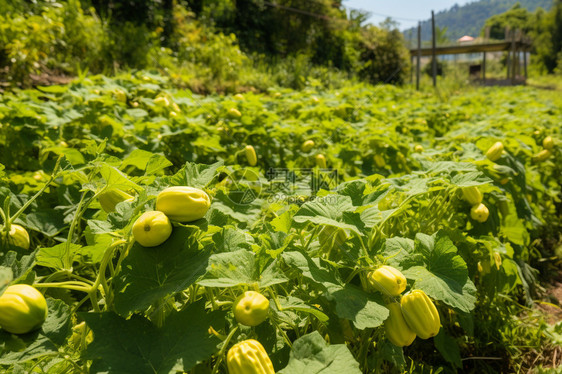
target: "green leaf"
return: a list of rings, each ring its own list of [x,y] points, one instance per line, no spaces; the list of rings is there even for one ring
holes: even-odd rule
[[[326,219],[326,222],[337,222],[342,216],[343,212],[353,212],[355,209],[349,196],[333,195],[328,195],[320,199],[314,201],[305,203],[297,213],[294,218],[296,222],[304,222],[308,221],[322,224],[322,222],[316,222],[317,219]]]
[[[111,188],[115,188],[127,191],[128,189],[141,190],[140,186],[130,180],[129,180],[128,176],[115,167],[105,164],[100,168],[100,173],[106,182],[107,186]]]
[[[124,169],[129,166],[133,166],[138,169],[142,171],[146,170],[148,164],[150,159],[153,155],[153,153],[143,150],[139,149],[135,149],[124,159],[120,166],[121,169]]]
[[[328,287],[339,286],[343,286],[343,283],[335,270],[324,261],[316,258],[313,259],[299,252],[294,251],[292,252],[285,252],[281,255],[283,259],[288,266],[298,270],[305,277],[317,284],[323,286],[326,290]]]
[[[211,355],[218,351],[217,345],[222,341],[208,332],[211,326],[218,330],[224,325],[225,314],[220,312],[207,313],[204,308],[204,303],[199,302],[190,305],[180,312],[174,312],[167,317],[162,327],[158,328],[144,318],[138,315],[134,315],[129,319],[125,319],[111,312],[101,313],[79,313],[94,333],[94,341],[88,346],[85,358],[95,360],[90,373],[100,373],[105,369],[112,373],[128,374],[149,373],[175,373],[179,371],[188,371],[198,363],[209,359]]]
[[[214,234],[213,237],[213,241],[215,244],[217,252],[233,252],[241,249],[250,250],[252,245],[254,241],[252,237],[248,234],[243,231],[230,228],[226,228],[221,231]]]
[[[360,374],[359,365],[345,344],[328,345],[318,332],[315,331],[296,340],[292,348],[288,365],[277,374],[340,374],[344,373],[355,374]]]
[[[413,240],[405,238],[397,237],[386,239],[385,244],[382,255],[386,262],[386,264],[395,267],[399,267],[402,262],[407,259],[413,254],[415,246]]]
[[[434,341],[435,346],[445,359],[448,362],[459,369],[462,368],[462,364],[461,360],[460,351],[457,341],[452,337],[442,328],[439,333],[435,336]]]
[[[2,295],[4,291],[12,280],[13,278],[13,273],[11,268],[0,266],[0,296]]]
[[[198,188],[204,188],[214,179],[217,174],[217,169],[223,166],[223,162],[222,161],[209,165],[198,164],[189,162],[178,172],[173,176],[169,178],[169,185],[180,185]]]
[[[421,234],[416,235],[416,252],[421,253],[423,257],[423,264],[407,268],[403,273],[407,278],[415,281],[413,288],[421,289],[432,298],[442,301],[451,306],[465,312],[469,312],[475,307],[476,297],[476,289],[469,277],[466,263],[458,253],[457,249],[447,235],[441,231],[432,236]],[[405,259],[401,265],[407,264],[412,259]]]
[[[170,161],[165,158],[164,156],[156,154],[153,154],[148,161],[145,172],[146,177],[147,176],[154,175],[158,173],[164,169],[173,165]]]
[[[286,297],[277,297],[281,307],[280,311],[288,310],[292,310],[305,313],[311,314],[315,316],[319,321],[323,322],[327,322],[330,318],[328,316],[316,308],[309,305],[301,299],[291,296]]]
[[[41,329],[24,334],[16,335],[0,330],[0,346],[4,345],[4,350],[0,358],[0,365],[11,365],[28,361],[39,357],[58,354],[59,347],[64,345],[70,332],[70,308],[60,300],[56,300],[51,298],[47,298],[47,303],[49,311],[47,318]]]
[[[372,328],[380,326],[387,318],[390,312],[383,305],[382,299],[366,292],[352,285],[347,285],[344,287],[329,287],[328,292],[329,292],[328,299],[333,299],[336,304],[336,308],[335,312],[340,318],[347,319],[352,322],[357,329],[362,330],[366,328]]]
[[[186,289],[205,273],[205,269],[209,260],[208,252],[198,249],[198,245],[193,236],[193,229],[175,227],[172,234],[168,240],[159,246],[147,248],[135,243],[122,263],[122,269],[114,280],[115,290],[115,309],[120,315],[127,316],[132,312],[145,310],[153,303],[165,297]]]
[[[277,261],[272,262],[261,274],[255,254],[247,250],[237,250],[239,251],[215,254],[210,257],[208,266],[204,277],[198,281],[199,285],[207,287],[234,287],[245,284],[248,285],[256,283],[261,287],[266,287],[288,281],[284,274],[279,270]]]
[[[27,227],[28,229],[37,231],[49,237],[53,237],[63,231],[67,225],[64,222],[64,218],[61,212],[53,209],[47,210],[37,210],[31,213],[26,216]]]
[[[60,270],[64,269],[63,259],[67,256],[72,259],[77,252],[81,249],[81,246],[77,244],[70,244],[67,249],[67,243],[62,243],[52,247],[44,248],[40,248],[37,254],[37,264],[43,266],[55,269]],[[69,251],[69,254],[66,252]]]
[[[21,256],[21,257],[18,261],[16,252],[10,251],[3,255],[0,252],[0,265],[11,269],[14,283],[23,279],[30,279],[32,283],[34,278],[34,274],[32,270],[35,264],[35,257],[38,251],[35,251],[28,255]]]
[[[474,171],[456,175],[451,179],[451,184],[455,185],[459,187],[479,186],[493,182],[490,178],[486,177],[482,172],[478,171]]]

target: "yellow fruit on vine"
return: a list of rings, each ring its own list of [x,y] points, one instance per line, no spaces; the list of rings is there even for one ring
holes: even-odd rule
[[[533,157],[533,161],[536,162],[542,162],[547,160],[551,155],[552,154],[550,150],[546,149],[544,149],[538,153]]]
[[[257,340],[249,339],[236,344],[230,348],[227,354],[227,362],[228,374],[275,374],[272,362],[264,348]]]
[[[240,323],[247,326],[257,326],[267,319],[269,312],[269,300],[259,292],[251,291],[246,291],[236,299],[233,305],[233,311],[235,319]]]
[[[228,113],[230,116],[238,118],[242,116],[241,112],[238,109],[234,108],[230,108],[229,110],[228,108]]]
[[[301,146],[301,150],[304,152],[308,152],[315,146],[315,142],[312,140],[308,140],[304,142],[303,143]]]
[[[163,212],[170,220],[181,222],[191,222],[203,218],[210,207],[211,203],[209,196],[206,192],[200,189],[187,186],[175,186],[166,188],[157,195],[156,202],[156,210]]]
[[[257,163],[257,157],[256,152],[253,146],[249,145],[247,145],[244,150],[249,165],[251,166],[255,166]]]
[[[427,339],[438,334],[441,325],[438,312],[434,304],[428,296],[421,290],[414,290],[404,295],[401,299],[402,314],[407,324],[414,333],[422,339]]]
[[[483,223],[487,221],[489,215],[489,211],[487,207],[484,204],[480,203],[480,204],[472,206],[470,214],[472,219],[481,223]]]
[[[552,150],[550,149],[554,148],[554,141],[552,137],[550,136],[546,136],[548,137],[544,138],[543,143],[542,143],[544,148],[548,150]]]
[[[315,158],[316,165],[321,169],[326,169],[327,167],[326,159],[324,155],[322,154],[318,154]]]
[[[153,102],[156,106],[163,107],[168,107],[170,104],[170,102],[167,97],[161,96],[154,99]]]
[[[17,224],[10,224],[10,230],[8,234],[8,243],[14,246],[22,248],[28,250],[30,246],[30,238],[27,230],[23,227]]]
[[[17,284],[8,287],[0,297],[0,327],[7,332],[14,334],[24,334],[40,328],[48,316],[48,308],[47,303],[43,295],[38,290],[31,286],[24,284]]]
[[[495,144],[490,147],[486,153],[486,157],[490,160],[493,161],[497,161],[501,156],[504,150],[504,146],[502,142],[496,142]]]
[[[390,266],[384,265],[371,272],[367,276],[367,280],[370,286],[388,296],[398,296],[406,289],[407,281],[404,275],[397,269]]]
[[[149,211],[141,215],[135,222],[132,230],[135,240],[141,245],[145,247],[152,247],[157,246],[165,242],[170,236],[172,232],[172,226],[168,217],[162,211]]]
[[[466,187],[462,188],[462,191],[464,199],[472,205],[477,205],[481,203],[483,199],[483,198],[482,194],[477,186],[469,186],[471,187]]]
[[[389,310],[389,317],[385,320],[384,325],[387,337],[395,346],[400,347],[408,346],[412,344],[416,337],[416,335],[410,328],[405,321],[400,303],[394,302],[386,306]]]
[[[98,200],[103,210],[108,213],[114,211],[117,204],[124,201],[133,201],[135,197],[119,189],[114,188],[114,189],[107,190],[103,192],[98,195]]]

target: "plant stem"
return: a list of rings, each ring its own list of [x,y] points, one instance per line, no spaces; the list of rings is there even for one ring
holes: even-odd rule
[[[217,373],[224,356],[226,349],[228,346],[230,341],[233,337],[235,333],[238,329],[238,325],[231,330],[229,334],[224,341],[220,351],[219,350],[217,361],[213,369],[212,374],[216,374]]]

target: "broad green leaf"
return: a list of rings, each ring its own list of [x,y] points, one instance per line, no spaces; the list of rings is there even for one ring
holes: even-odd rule
[[[16,252],[12,251],[8,251],[5,255],[0,254],[0,266],[6,267],[11,269],[14,283],[24,279],[33,282],[34,277],[34,273],[32,270],[35,265],[35,261],[37,253],[37,251],[27,254],[23,256],[18,260]]]
[[[199,164],[188,162],[180,171],[173,176],[169,178],[170,185],[180,185],[189,186],[197,188],[205,188],[215,178],[218,173],[218,169],[223,166],[223,162],[218,162],[208,165]]]
[[[163,156],[157,154],[153,154],[148,161],[145,172],[145,176],[155,175],[159,173],[164,169],[173,165],[172,163]]]
[[[316,330],[315,331],[296,340],[293,345],[290,356],[289,363],[285,368],[278,372],[278,374],[340,374],[344,373],[355,374],[360,374],[359,365],[345,344],[329,345]]]
[[[260,273],[259,265],[253,252],[246,250],[237,250],[239,251],[215,254],[210,257],[208,266],[205,274],[203,278],[196,283],[206,287],[234,287],[244,284],[256,284],[262,287],[267,287],[272,285],[286,282],[288,280],[278,267],[278,262],[274,261]]]
[[[215,243],[216,251],[219,252],[233,252],[241,249],[250,250],[252,245],[254,241],[252,237],[248,234],[242,231],[231,228],[225,228],[219,232],[218,232],[213,235],[213,242]]]
[[[451,178],[451,183],[459,187],[480,186],[492,182],[492,180],[484,175],[481,171],[473,171],[465,173],[456,175]]]
[[[460,351],[457,341],[446,332],[445,329],[441,328],[440,332],[435,336],[434,341],[435,346],[445,359],[449,363],[458,368],[462,368],[462,364],[461,360]]]
[[[291,296],[286,297],[280,297],[278,298],[281,308],[280,310],[294,310],[298,312],[306,313],[314,315],[319,321],[323,322],[327,322],[329,318],[328,316],[316,308],[306,304],[306,302],[298,298]]]
[[[198,249],[198,244],[192,236],[194,230],[181,227],[175,227],[169,239],[159,246],[148,248],[143,247],[137,243],[131,248],[127,256],[123,261],[121,270],[114,279],[115,295],[115,309],[120,315],[127,316],[132,312],[145,310],[153,303],[165,297],[186,289],[204,274],[209,260],[209,254],[205,251]]]
[[[296,222],[302,222],[309,221],[318,223],[314,221],[321,218],[327,219],[333,222],[339,220],[344,212],[353,212],[355,209],[349,196],[333,195],[328,195],[320,199],[314,201],[305,203],[297,213],[294,218]]]
[[[451,306],[465,312],[469,312],[475,307],[476,297],[476,289],[469,277],[466,263],[457,253],[457,249],[448,237],[440,231],[433,236],[418,234],[416,238],[416,252],[423,254],[423,264],[407,268],[403,273],[407,278],[415,281],[413,288],[421,289],[432,298],[442,301]],[[405,259],[401,265],[408,264],[409,259]]]
[[[316,258],[312,259],[300,252],[285,252],[281,255],[283,259],[288,266],[298,270],[305,277],[311,281],[326,288],[336,286],[342,286],[342,282],[339,278],[336,271],[324,261]]]
[[[400,267],[400,264],[405,260],[414,254],[414,241],[410,239],[398,237],[386,239],[382,255],[388,265],[396,267]]]
[[[82,246],[78,244],[72,244],[62,243],[53,247],[43,248],[39,248],[36,258],[37,264],[43,266],[58,270],[61,270],[65,268],[65,266],[63,262],[64,258],[68,258],[73,259],[74,255],[79,252]]]
[[[49,237],[53,237],[63,231],[67,225],[64,222],[64,218],[60,211],[52,209],[47,210],[37,210],[31,213],[26,216],[27,227],[28,229],[37,231]]]
[[[328,288],[328,299],[333,299],[336,304],[336,308],[335,313],[341,318],[351,321],[357,329],[362,330],[368,328],[372,328],[380,326],[387,319],[389,312],[387,308],[383,306],[382,299],[366,292],[352,285],[347,285],[343,287],[332,286]]]
[[[129,189],[140,190],[140,187],[135,183],[130,180],[127,175],[118,169],[109,165],[105,164],[100,168],[100,173],[104,179],[106,183],[109,188],[115,188],[127,191]]]
[[[125,319],[111,312],[99,313],[79,313],[94,333],[94,340],[88,347],[85,357],[95,361],[90,372],[95,373],[101,372],[100,368],[105,368],[114,373],[128,374],[149,373],[175,373],[179,371],[188,371],[198,363],[209,359],[218,349],[219,339],[209,332],[210,326],[219,331],[224,323],[224,313],[218,312],[208,313],[204,308],[204,303],[199,302],[190,305],[179,312],[173,312],[167,316],[163,326],[159,328],[141,316],[135,314],[129,319]]]
[[[0,267],[0,296],[1,296],[5,289],[9,284],[12,281],[13,277],[12,269],[7,267],[1,266]]]

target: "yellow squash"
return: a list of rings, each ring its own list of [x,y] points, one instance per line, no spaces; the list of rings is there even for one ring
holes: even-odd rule
[[[253,146],[249,145],[247,145],[244,150],[249,165],[251,166],[255,166],[257,163],[257,157],[256,152]]]
[[[211,203],[209,196],[204,190],[186,186],[175,186],[164,189],[157,195],[156,204],[156,210],[163,212],[170,220],[181,222],[191,222],[203,218],[210,207]]]
[[[236,320],[240,323],[247,326],[257,326],[267,319],[269,311],[269,300],[259,292],[251,291],[246,291],[236,299],[233,305],[233,312]]]
[[[504,146],[502,142],[497,142],[491,146],[486,153],[486,156],[489,160],[494,161],[498,160],[501,156],[504,150]]]
[[[0,297],[0,327],[9,333],[18,334],[24,334],[37,329],[41,326],[46,319],[48,314],[48,309],[46,301],[42,294],[38,290],[31,286],[24,284],[17,284],[8,287]]]
[[[152,247],[157,246],[165,242],[170,236],[172,232],[172,226],[167,216],[162,211],[149,211],[140,216],[135,222],[132,230],[135,240],[141,245],[145,247]]]
[[[480,204],[472,206],[470,214],[472,219],[478,222],[483,223],[487,221],[489,215],[489,211],[487,207],[484,204],[480,203]]]
[[[427,339],[438,334],[440,327],[440,318],[437,309],[429,297],[422,290],[414,290],[404,295],[401,300],[402,314],[407,324],[414,333],[422,339]]]
[[[388,296],[398,296],[406,289],[407,283],[405,276],[397,269],[390,266],[384,265],[368,274],[367,279],[370,286]]]
[[[227,365],[229,374],[275,374],[272,362],[261,343],[253,339],[249,339],[236,344],[229,349],[227,356]]]
[[[387,338],[395,345],[399,347],[410,346],[416,338],[416,335],[407,324],[403,316],[400,303],[395,302],[386,306],[389,310],[389,317],[385,320],[384,325]]]

